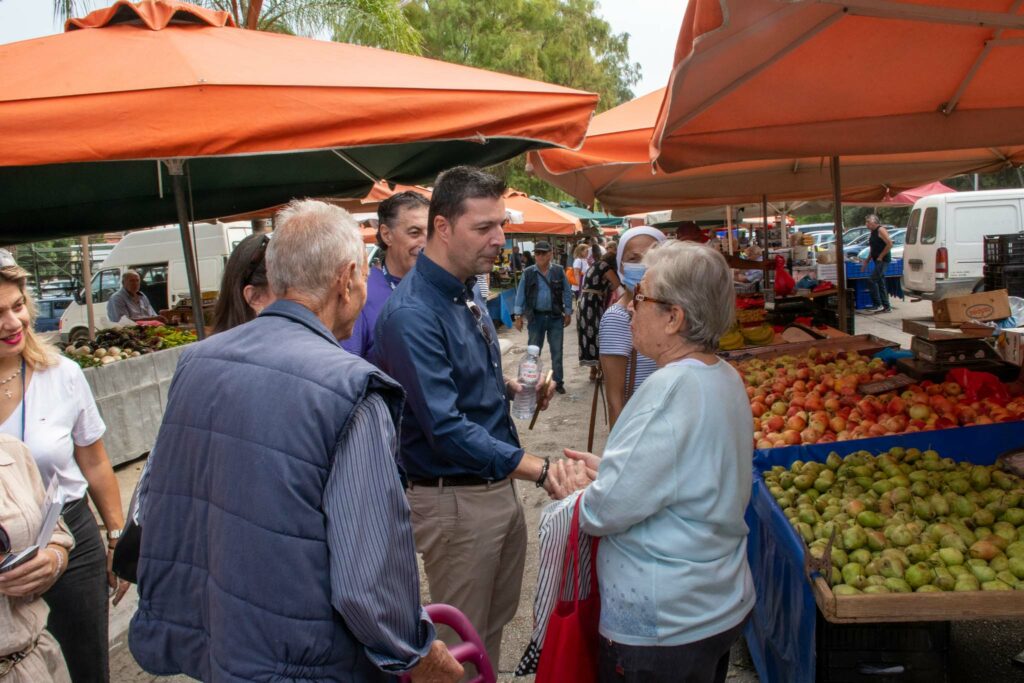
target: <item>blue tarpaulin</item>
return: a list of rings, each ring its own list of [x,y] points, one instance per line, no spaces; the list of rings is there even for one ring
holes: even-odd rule
[[[516,289],[502,290],[498,295],[489,299],[487,303],[489,313],[492,320],[496,322],[500,322],[507,328],[511,328],[513,324],[511,316],[513,311]]]
[[[768,491],[761,473],[776,465],[788,467],[797,460],[824,461],[833,450],[842,457],[860,449],[876,454],[894,447],[935,449],[944,457],[990,465],[1003,452],[1024,446],[1024,422],[1015,422],[823,444],[759,450],[755,452],[753,494],[745,518],[751,531],[748,537],[748,555],[758,599],[744,635],[760,679],[766,683],[813,683],[815,679],[815,631],[817,606],[803,570],[804,545]]]

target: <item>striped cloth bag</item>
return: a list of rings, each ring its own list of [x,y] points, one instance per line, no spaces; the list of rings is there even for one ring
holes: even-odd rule
[[[539,525],[540,546],[539,553],[538,583],[533,606],[534,624],[530,642],[515,671],[517,677],[536,673],[542,647],[551,615],[559,598],[557,594],[562,575],[564,558],[571,530],[574,506],[582,491],[578,491],[565,499],[548,504],[542,512]],[[580,594],[587,595],[590,591],[592,537],[580,532],[578,544],[580,549]],[[573,583],[569,582],[561,599],[568,600],[572,598]]]

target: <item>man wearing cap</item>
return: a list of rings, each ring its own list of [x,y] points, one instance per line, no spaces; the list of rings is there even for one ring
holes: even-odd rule
[[[563,346],[563,330],[571,323],[572,303],[572,292],[562,267],[552,263],[552,247],[547,241],[538,241],[534,248],[536,264],[526,268],[519,284],[514,306],[515,328],[521,332],[524,318],[528,328],[528,344],[543,348],[545,336],[549,340],[552,366],[557,393],[565,394],[562,356]]]
[[[341,343],[342,348],[371,362],[379,364],[373,356],[374,332],[377,319],[385,303],[402,279],[414,266],[419,255],[426,243],[429,202],[426,197],[416,191],[404,191],[387,198],[379,205],[377,245],[384,253],[380,268],[372,268],[367,279],[367,296],[366,303],[357,320],[351,336]]]

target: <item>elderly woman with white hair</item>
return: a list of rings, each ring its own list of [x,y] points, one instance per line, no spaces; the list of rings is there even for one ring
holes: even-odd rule
[[[747,526],[743,520],[751,489],[752,420],[742,379],[733,367],[713,354],[719,339],[733,321],[734,305],[731,271],[722,255],[702,245],[675,241],[650,250],[642,261],[648,268],[633,293],[633,331],[636,348],[658,366],[625,407],[609,437],[603,457],[567,450],[566,456],[585,462],[591,483],[582,494],[580,525],[583,532],[603,539],[598,550],[597,572],[601,596],[599,680],[688,683],[725,681],[730,647],[738,638],[756,598],[746,557]]]

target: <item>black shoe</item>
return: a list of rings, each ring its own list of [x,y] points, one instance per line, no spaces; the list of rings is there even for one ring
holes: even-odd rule
[[[877,312],[885,314],[886,313],[891,313],[893,308],[889,307],[885,307],[878,310]]]
[[[560,394],[565,394],[566,392],[564,385],[557,385],[555,389],[556,392]]]

